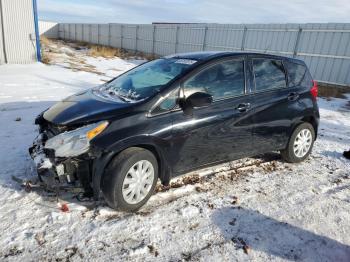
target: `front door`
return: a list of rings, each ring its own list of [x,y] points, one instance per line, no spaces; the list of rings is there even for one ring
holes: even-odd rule
[[[252,147],[252,117],[250,109],[252,102],[249,95],[246,95],[245,66],[245,62],[243,57],[234,59],[228,59],[213,63],[201,69],[185,81],[182,85],[182,92],[185,98],[197,91],[204,91],[212,95],[214,100],[212,104],[208,106],[200,108],[195,108],[189,112],[178,111],[172,113],[173,127],[173,160],[174,172],[179,173],[200,167],[242,157],[250,154]]]

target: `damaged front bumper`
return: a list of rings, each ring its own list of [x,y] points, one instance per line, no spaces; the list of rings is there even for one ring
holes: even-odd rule
[[[44,183],[48,188],[54,188],[61,184],[67,184],[71,183],[75,181],[74,172],[67,172],[69,171],[67,167],[72,167],[69,169],[75,169],[75,166],[73,162],[63,158],[61,159],[56,158],[54,154],[54,150],[46,149],[44,146],[47,139],[46,134],[42,133],[33,141],[33,145],[29,149],[29,153],[34,162],[40,181]]]
[[[90,141],[107,127],[108,122],[104,121],[77,127],[57,126],[45,120],[40,114],[35,121],[39,128],[40,133],[34,141],[32,146],[29,148],[29,152],[36,166],[39,179],[49,188],[61,187],[62,183],[75,187],[82,187],[87,194],[93,192],[92,179],[94,166],[99,160],[102,154],[102,150],[90,144]]]

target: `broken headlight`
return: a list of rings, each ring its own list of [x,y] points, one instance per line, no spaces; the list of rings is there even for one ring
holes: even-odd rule
[[[88,151],[90,145],[90,141],[95,137],[101,133],[108,125],[108,121],[105,121],[85,126],[72,131],[62,133],[46,141],[45,148],[51,149],[55,150],[55,157],[72,157],[80,155]]]

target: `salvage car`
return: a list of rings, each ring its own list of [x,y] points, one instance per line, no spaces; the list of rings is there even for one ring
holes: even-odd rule
[[[83,187],[86,194],[98,199],[103,197],[111,208],[127,211],[136,211],[146,203],[153,193],[158,179],[163,185],[168,185],[172,177],[197,169],[220,163],[273,151],[280,151],[283,159],[288,162],[296,163],[305,160],[311,152],[317,133],[319,122],[319,113],[317,103],[318,88],[304,62],[296,59],[265,54],[237,52],[199,52],[173,55],[150,61],[132,69],[102,85],[80,92],[65,99],[44,111],[34,121],[39,127],[39,134],[29,151],[35,163],[41,181],[53,188],[63,183]]]

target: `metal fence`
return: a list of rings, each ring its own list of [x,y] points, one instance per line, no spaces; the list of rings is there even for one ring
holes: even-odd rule
[[[42,20],[38,22],[39,30],[40,35],[44,35],[49,38],[57,38],[58,36],[58,28],[59,26],[57,22],[44,21]]]
[[[152,25],[138,24],[73,24],[63,23],[59,24],[58,37],[67,40],[81,41],[159,55],[164,55],[185,52],[215,50],[260,52],[281,55],[298,58],[304,60],[316,80],[326,83],[350,86],[350,24],[251,24],[247,25],[239,24],[156,24]]]

